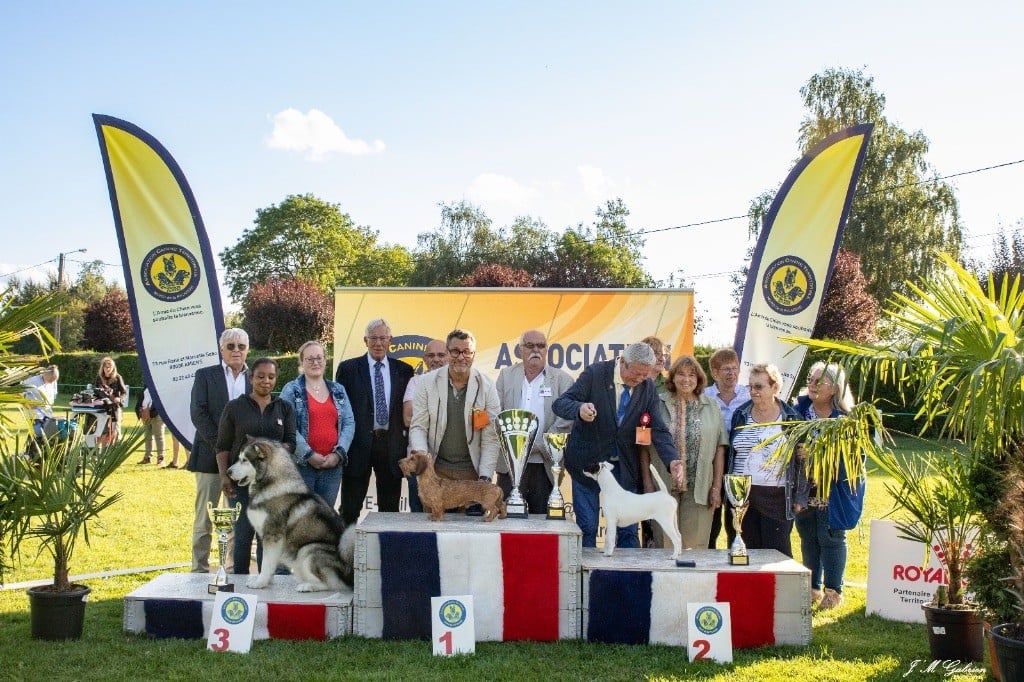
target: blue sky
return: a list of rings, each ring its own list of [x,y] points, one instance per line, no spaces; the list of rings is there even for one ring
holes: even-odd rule
[[[215,254],[236,242],[260,209],[307,191],[336,204],[387,242],[415,246],[417,234],[438,226],[440,202],[472,200],[500,226],[527,214],[558,230],[590,220],[605,200],[621,196],[631,211],[630,228],[654,230],[745,214],[754,195],[778,186],[796,161],[796,135],[803,113],[797,92],[810,76],[828,67],[864,68],[887,99],[887,116],[908,130],[921,130],[931,141],[930,163],[943,175],[1024,159],[1020,127],[1023,6],[1009,2],[714,3],[666,2],[288,2],[35,2],[12,0],[0,5],[0,125],[0,229],[5,238],[0,273],[34,274],[33,264],[54,270],[58,253],[87,247],[88,253],[69,256],[69,274],[76,275],[81,261],[103,259],[109,278],[123,279],[92,113],[110,114],[138,125],[163,143],[181,166],[198,201]],[[646,235],[645,266],[659,280],[681,268],[694,285],[698,309],[709,323],[697,341],[718,344],[732,341],[728,273],[742,267],[748,243],[743,219]],[[954,179],[972,255],[986,257],[997,228],[1024,218],[1018,198],[1024,163]]]

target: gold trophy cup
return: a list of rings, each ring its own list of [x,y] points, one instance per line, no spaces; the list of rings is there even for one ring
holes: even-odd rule
[[[552,464],[551,468],[554,479],[554,485],[547,504],[547,519],[562,520],[566,518],[565,509],[565,502],[561,493],[560,488],[564,472],[563,462],[565,448],[570,434],[564,433],[544,433],[544,439],[549,448]]]
[[[236,503],[235,507],[219,508],[214,508],[212,503],[208,501],[207,506],[208,515],[217,534],[219,557],[219,566],[212,583],[208,585],[208,592],[213,595],[220,591],[229,592],[234,592],[234,584],[228,581],[228,575],[225,569],[225,565],[228,543],[228,537],[241,512],[241,503]]]
[[[735,532],[735,536],[729,551],[729,563],[734,566],[749,565],[749,555],[741,536],[742,519],[747,511],[752,482],[752,477],[748,475],[740,475],[730,474],[725,476],[725,489],[727,498],[734,508],[733,517],[733,524]]]
[[[506,504],[507,517],[528,519],[527,505],[519,489],[522,477],[539,428],[539,421],[535,414],[529,411],[520,409],[511,409],[500,412],[497,417],[496,428],[502,454],[505,459],[513,487]]]

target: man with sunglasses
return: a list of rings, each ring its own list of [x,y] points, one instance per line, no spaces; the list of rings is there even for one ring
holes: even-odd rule
[[[247,331],[239,328],[229,328],[222,333],[219,342],[221,362],[217,365],[196,370],[192,389],[190,412],[192,422],[196,429],[193,445],[186,466],[187,470],[194,472],[196,480],[196,491],[192,546],[192,572],[209,573],[209,558],[212,535],[212,524],[208,516],[207,503],[211,502],[216,508],[221,506],[221,480],[216,460],[218,430],[221,414],[229,401],[251,392],[252,386],[246,364],[249,342]],[[226,559],[230,562],[233,551],[229,548]],[[224,568],[231,574],[233,567],[229,565]]]
[[[551,406],[559,396],[573,385],[574,379],[562,369],[546,366],[547,350],[546,336],[540,331],[530,330],[522,333],[517,349],[521,362],[501,370],[496,384],[502,410],[523,409],[534,413],[539,419],[538,434],[524,470],[519,490],[527,502],[528,512],[532,514],[544,514],[555,482],[551,469],[550,450],[543,436],[545,432],[568,433],[572,427],[572,422],[555,416]],[[507,499],[512,489],[512,480],[503,457],[499,457],[497,468],[497,481]]]
[[[449,356],[448,365],[424,375],[414,397],[409,439],[411,450],[429,452],[434,459],[436,475],[453,480],[491,480],[498,462],[499,448],[494,422],[501,407],[494,381],[473,367],[476,349],[475,337],[468,330],[456,329],[448,334],[445,343]],[[475,513],[480,505],[474,505],[466,513]]]
[[[355,424],[355,434],[349,453],[349,462],[344,468],[340,512],[346,525],[356,524],[361,514],[372,470],[376,480],[377,511],[398,512],[403,478],[397,462],[405,457],[408,440],[403,415],[403,396],[414,371],[410,365],[388,353],[392,340],[391,329],[386,321],[378,318],[366,324],[364,339],[367,353],[340,362],[336,372],[336,381],[343,385],[350,398]]]

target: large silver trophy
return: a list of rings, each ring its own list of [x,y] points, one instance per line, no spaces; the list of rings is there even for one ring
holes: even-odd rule
[[[551,467],[554,478],[554,485],[547,504],[547,519],[561,520],[565,518],[565,502],[560,490],[564,469],[562,465],[565,448],[570,434],[564,433],[544,433],[544,439],[548,446],[552,463]]]
[[[241,513],[241,503],[236,503],[235,507],[214,508],[212,503],[208,501],[207,506],[208,515],[217,534],[219,555],[219,566],[212,583],[208,585],[208,592],[213,595],[220,591],[229,592],[234,592],[234,584],[228,581],[228,575],[225,568],[229,534]]]
[[[735,532],[735,536],[729,552],[729,563],[734,566],[743,565],[749,565],[749,555],[741,536],[742,521],[748,507],[752,481],[751,475],[742,475],[730,474],[725,476],[725,489],[727,497],[734,509],[733,514],[733,524]]]
[[[523,474],[539,428],[539,421],[535,414],[529,411],[520,409],[511,409],[499,412],[496,425],[499,442],[512,482],[512,491],[506,503],[507,516],[513,518],[528,518],[527,505],[519,490]]]

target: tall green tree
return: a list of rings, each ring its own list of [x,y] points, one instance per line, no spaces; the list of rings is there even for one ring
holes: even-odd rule
[[[341,211],[339,205],[324,201],[310,194],[288,196],[280,204],[257,210],[254,226],[244,231],[238,243],[220,252],[231,299],[241,302],[253,284],[265,282],[274,277],[298,277],[327,293],[336,286],[360,286],[385,284],[404,284],[410,267],[408,252],[401,247],[377,244],[378,233],[368,227],[355,225],[349,215]]]
[[[418,234],[414,269],[409,282],[415,286],[458,286],[460,281],[471,274],[477,267],[495,261],[500,243],[500,235],[492,228],[492,221],[481,208],[463,200],[449,204],[440,204],[441,211],[440,224],[435,230]]]

